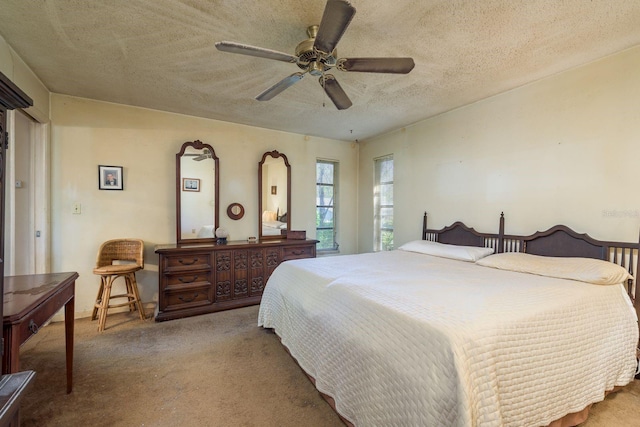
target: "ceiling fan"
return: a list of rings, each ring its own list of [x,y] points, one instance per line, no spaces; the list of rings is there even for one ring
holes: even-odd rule
[[[391,57],[375,58],[337,58],[335,48],[355,14],[355,9],[347,0],[327,0],[324,12],[320,24],[308,27],[307,32],[309,38],[299,43],[293,55],[272,50],[228,41],[215,42],[216,49],[222,51],[282,61],[296,64],[302,71],[291,74],[258,95],[256,99],[260,101],[268,101],[302,79],[306,73],[315,76],[319,76],[319,82],[338,110],[347,109],[353,104],[339,84],[335,76],[326,72],[335,67],[340,71],[356,72],[408,74],[415,66],[413,58],[395,58]]]
[[[201,161],[207,159],[213,158],[210,150],[206,148],[205,148],[202,153],[196,152],[192,153],[186,152],[188,153],[183,154],[183,156],[188,157],[193,157],[193,159],[191,160],[197,161]]]

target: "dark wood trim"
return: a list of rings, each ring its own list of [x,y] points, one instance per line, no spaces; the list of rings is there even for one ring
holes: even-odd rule
[[[8,110],[19,108],[26,108],[33,105],[33,101],[26,93],[21,90],[9,79],[2,73],[0,71],[0,105]]]

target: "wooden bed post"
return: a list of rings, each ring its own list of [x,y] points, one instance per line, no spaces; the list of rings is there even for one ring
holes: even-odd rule
[[[503,253],[504,251],[504,212],[501,212],[499,223],[499,225],[498,242],[497,253]]]
[[[637,317],[640,318],[640,298],[638,298],[638,285],[639,281],[637,276],[640,274],[640,270],[638,269],[640,262],[640,231],[639,234],[637,249],[637,255],[635,261],[635,272],[633,266],[633,250],[631,250],[630,255],[630,262],[629,260],[631,270],[630,274],[635,277],[635,288],[629,290],[629,294],[633,290],[633,296],[632,300],[636,313]],[[637,348],[637,356],[640,356],[640,338]]]
[[[426,240],[427,228],[427,213],[426,211],[424,212],[423,221],[422,240]]]
[[[640,275],[640,231],[638,234],[638,254],[636,258],[636,270],[634,275],[631,271],[632,276],[636,278],[635,289],[633,289],[633,305],[636,310],[636,315],[639,320],[640,318],[640,288],[638,288],[638,283],[640,283],[640,280],[638,280],[638,275]],[[638,347],[636,350],[636,355],[640,360],[640,338],[638,341]],[[633,249],[630,255],[629,264],[633,263]],[[640,373],[635,377],[640,380]],[[638,324],[638,328],[640,328],[640,324]]]

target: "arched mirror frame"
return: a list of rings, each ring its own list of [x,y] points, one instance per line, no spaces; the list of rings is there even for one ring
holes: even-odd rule
[[[273,240],[286,238],[285,236],[279,235],[268,236],[263,236],[262,230],[263,196],[262,198],[263,190],[263,181],[262,177],[263,173],[262,168],[268,156],[276,159],[281,157],[284,161],[287,171],[287,200],[286,198],[287,209],[285,213],[287,214],[287,231],[291,229],[291,167],[285,154],[281,153],[276,150],[264,153],[260,162],[259,161],[258,182],[258,209],[259,207],[258,213],[259,219],[258,223],[259,231],[259,240]]]
[[[211,243],[216,241],[215,236],[211,238],[203,238],[183,239],[181,229],[181,203],[182,187],[181,164],[181,159],[188,147],[192,147],[199,150],[209,149],[214,163],[214,178],[215,182],[214,191],[214,197],[215,201],[214,206],[214,232],[219,226],[219,159],[216,155],[212,146],[199,140],[184,142],[180,150],[176,155],[176,235],[178,244],[193,243]]]

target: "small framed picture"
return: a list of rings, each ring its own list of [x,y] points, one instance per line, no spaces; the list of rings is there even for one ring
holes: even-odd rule
[[[192,178],[183,178],[183,191],[188,191],[199,192],[200,190],[200,179]]]
[[[113,166],[99,165],[99,190],[123,190],[123,166]]]
[[[277,195],[277,186],[271,186],[271,194],[273,195]]]

